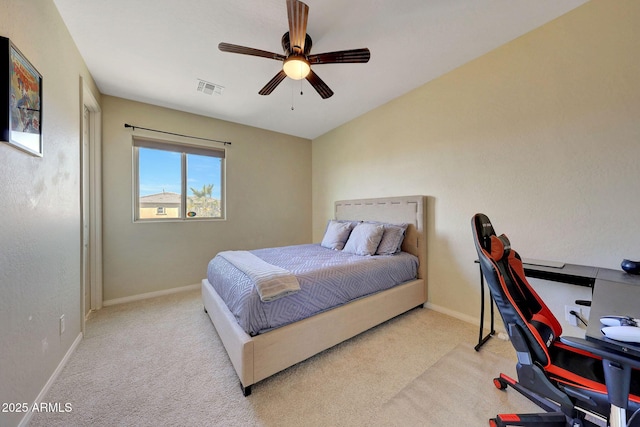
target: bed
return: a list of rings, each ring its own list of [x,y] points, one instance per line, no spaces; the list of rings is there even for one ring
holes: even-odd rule
[[[396,224],[404,223],[408,224],[402,246],[402,252],[417,258],[416,277],[396,286],[361,297],[342,305],[273,329],[246,331],[247,325],[240,326],[238,319],[206,277],[202,282],[202,297],[205,309],[221,339],[240,381],[243,394],[247,397],[251,392],[251,385],[394,317],[424,304],[427,300],[426,263],[426,196],[403,196],[384,198],[335,201],[334,219],[338,221],[373,221]],[[273,302],[286,301],[292,295]]]

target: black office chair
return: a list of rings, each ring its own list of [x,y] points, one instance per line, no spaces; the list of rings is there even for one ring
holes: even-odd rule
[[[628,357],[579,338],[560,338],[562,329],[558,321],[526,280],[520,256],[511,248],[506,235],[497,236],[488,217],[483,214],[476,214],[472,219],[473,235],[482,271],[495,304],[499,311],[518,357],[517,370],[517,381],[502,373],[494,381],[495,386],[503,390],[510,386],[548,412],[537,414],[500,414],[489,421],[490,426],[595,426],[606,420],[608,426],[624,427],[628,425],[640,426],[640,415],[628,417],[626,413],[633,414],[640,408],[640,361]]]

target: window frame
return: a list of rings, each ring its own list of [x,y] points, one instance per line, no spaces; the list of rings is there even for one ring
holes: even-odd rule
[[[227,154],[225,148],[213,147],[139,136],[133,136],[132,141],[133,163],[132,167],[133,177],[133,223],[172,222],[226,221],[226,160]],[[146,148],[178,153],[180,154],[181,198],[181,205],[178,218],[140,218],[140,163],[139,148]],[[187,217],[187,211],[188,185],[187,181],[188,173],[187,154],[213,157],[221,159],[220,178],[220,217]]]

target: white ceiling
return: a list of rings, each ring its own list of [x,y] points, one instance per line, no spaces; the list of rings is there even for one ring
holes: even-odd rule
[[[309,7],[308,33],[313,41],[312,53],[367,47],[371,52],[371,60],[365,64],[317,64],[312,68],[336,94],[324,101],[308,83],[286,79],[267,97],[257,93],[281,68],[281,62],[264,58],[220,52],[216,46],[222,41],[282,54],[280,39],[288,29],[285,0],[54,0],[101,93],[312,139],[530,31],[586,2],[581,0],[305,0]],[[224,87],[222,94],[207,95],[197,91],[198,78]]]

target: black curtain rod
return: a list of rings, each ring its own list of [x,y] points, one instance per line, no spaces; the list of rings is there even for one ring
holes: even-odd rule
[[[221,143],[225,145],[231,145],[231,142],[205,138],[192,136],[176,133],[153,129],[132,125],[125,123],[124,126],[126,128],[131,128],[135,131],[136,127],[137,128],[149,131],[162,133],[194,139],[203,140],[214,142]]]

